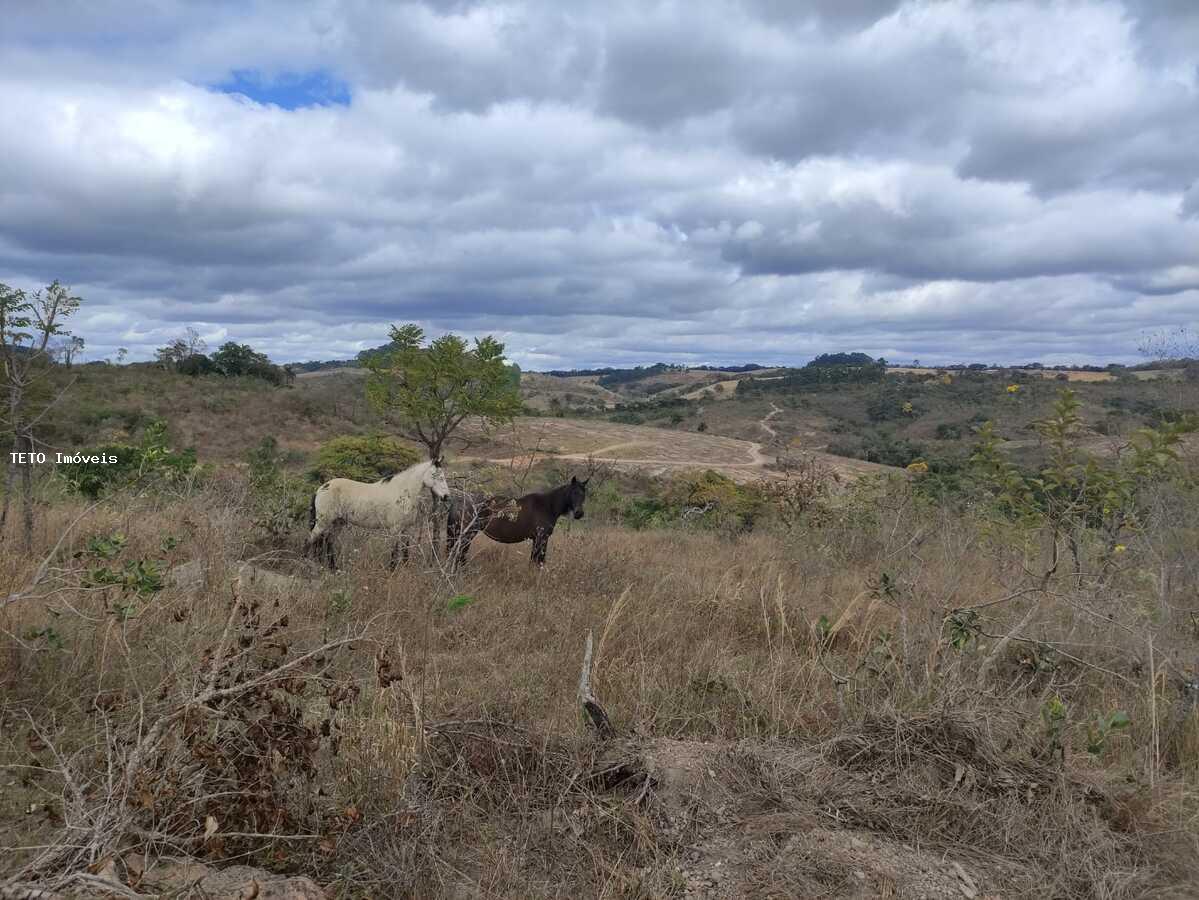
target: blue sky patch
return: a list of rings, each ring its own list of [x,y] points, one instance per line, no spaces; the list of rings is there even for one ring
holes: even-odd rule
[[[272,104],[284,109],[292,110],[306,107],[336,105],[348,106],[351,99],[349,87],[345,82],[334,77],[329,71],[322,69],[305,72],[286,72],[269,75],[255,69],[239,69],[233,71],[229,78],[210,87],[215,90],[230,94],[239,94],[261,104]]]

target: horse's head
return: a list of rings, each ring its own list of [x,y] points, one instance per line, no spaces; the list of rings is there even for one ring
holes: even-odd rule
[[[448,501],[450,497],[450,490],[446,479],[442,459],[433,460],[432,464],[426,472],[423,481],[423,485],[429,488],[435,498],[442,501]]]
[[[573,512],[574,519],[582,519],[584,516],[584,504],[586,497],[586,490],[587,484],[590,478],[580,481],[573,475],[571,481],[569,488],[569,507]]]

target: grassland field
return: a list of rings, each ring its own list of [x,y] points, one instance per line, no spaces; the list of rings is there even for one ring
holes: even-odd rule
[[[280,389],[247,379],[191,378],[148,367],[83,367],[42,434],[48,446],[69,450],[138,439],[149,422],[165,418],[173,446],[194,446],[204,477],[120,490],[93,507],[46,473],[38,482],[33,548],[23,550],[18,515],[5,522],[0,563],[0,878],[100,893],[188,896],[177,858],[218,870],[240,863],[335,897],[1194,898],[1199,851],[1199,453],[1183,441],[1172,476],[1137,488],[1139,520],[1115,550],[1102,532],[1086,527],[1060,542],[1036,522],[1000,516],[976,494],[928,492],[920,479],[966,470],[980,421],[993,420],[1011,461],[1030,469],[1045,464],[1048,449],[1032,424],[1049,415],[1063,383],[997,371],[941,380],[898,370],[879,383],[780,392],[772,374],[674,373],[663,390],[525,374],[526,414],[505,430],[468,432],[452,452],[454,477],[507,488],[553,483],[599,461],[602,473],[584,519],[558,527],[544,572],[529,567],[528,548],[477,540],[465,571],[451,571],[439,540],[423,533],[411,563],[390,571],[386,539],[348,533],[340,571],[328,573],[303,556],[305,519],[279,525],[246,455],[274,437],[281,475],[303,479],[319,447],[338,435],[384,432],[355,372],[316,373]],[[1113,461],[1136,430],[1199,409],[1199,386],[1170,378],[1070,382],[1081,404],[1078,452]],[[687,490],[734,507],[761,484],[795,485],[795,465],[818,480],[840,475],[837,491],[755,496],[755,513],[689,519]],[[578,701],[583,669],[613,731],[599,734]],[[904,472],[915,458],[932,463],[928,476]],[[695,481],[708,469],[737,483]]]

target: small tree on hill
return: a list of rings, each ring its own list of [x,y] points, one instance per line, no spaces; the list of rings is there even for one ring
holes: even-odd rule
[[[368,356],[363,362],[370,371],[366,390],[368,400],[402,436],[423,445],[433,460],[441,459],[445,442],[466,418],[479,418],[489,425],[510,421],[521,409],[518,383],[503,358],[504,345],[490,336],[476,339],[473,349],[457,335],[445,335],[424,346],[425,334],[415,323],[391,328],[391,342],[386,349]]]
[[[211,362],[216,372],[230,377],[249,376],[261,378],[275,384],[281,384],[285,380],[283,370],[270,362],[269,358],[264,354],[254,350],[251,346],[230,341],[225,343],[211,355]]]
[[[31,453],[35,451],[34,430],[40,420],[63,394],[51,395],[45,389],[44,380],[50,372],[50,341],[57,336],[71,337],[61,323],[78,309],[81,299],[56,281],[31,295],[0,283],[0,388],[4,395],[4,407],[0,419],[14,453]],[[20,463],[9,458],[3,503],[0,509],[0,537],[2,537],[13,486],[19,472],[22,484],[24,541],[26,550],[31,549],[33,524],[32,462],[28,457]]]
[[[206,343],[200,336],[196,329],[189,326],[183,336],[175,339],[165,346],[156,350],[156,358],[160,364],[172,369],[176,368],[184,361],[197,355],[202,355],[206,347]]]

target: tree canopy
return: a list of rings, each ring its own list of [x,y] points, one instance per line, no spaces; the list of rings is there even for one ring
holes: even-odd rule
[[[841,366],[867,366],[875,364],[875,360],[867,354],[860,352],[847,353],[841,352],[837,353],[827,353],[819,355],[806,365],[810,367]]]
[[[510,421],[520,410],[519,371],[504,364],[504,345],[491,336],[476,339],[473,347],[457,335],[447,334],[426,344],[424,330],[414,324],[391,327],[391,342],[383,349],[366,355],[362,362],[370,371],[366,390],[368,400],[402,436],[425,446],[431,459],[440,460],[446,441],[467,418],[477,418],[490,425]]]

